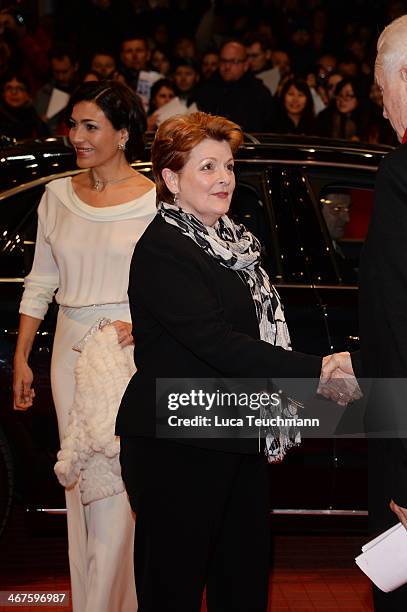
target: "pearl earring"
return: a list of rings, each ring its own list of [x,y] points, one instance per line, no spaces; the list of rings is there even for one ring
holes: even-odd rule
[[[174,193],[173,198],[173,203],[175,206],[179,206],[179,195],[178,193]]]

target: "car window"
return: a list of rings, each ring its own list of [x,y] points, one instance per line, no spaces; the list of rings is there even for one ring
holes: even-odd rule
[[[43,186],[36,187],[6,198],[0,201],[0,277],[7,278],[22,277],[29,273],[31,269],[34,253],[37,225],[37,215],[36,210],[44,190]]]
[[[252,185],[240,181],[236,186],[231,205],[230,215],[236,223],[241,223],[260,240],[261,243],[264,247],[266,240],[266,232],[264,214],[264,205],[259,196],[258,190]]]
[[[307,182],[298,168],[282,168],[277,166],[270,169],[271,177],[271,201],[276,221],[275,228],[278,241],[278,248],[281,266],[282,281],[286,283],[305,284],[329,284],[337,282],[336,274],[331,255],[321,235],[321,225],[309,189]]]
[[[360,254],[367,232],[373,204],[374,174],[357,173],[344,170],[327,173],[328,171],[308,172],[309,181],[314,195],[317,208],[321,213],[321,222],[323,226],[323,233],[330,246],[341,283],[356,285],[358,280],[358,273]]]
[[[264,188],[265,184],[264,170],[260,168],[256,169],[249,166],[240,167],[236,166],[236,186],[232,199],[229,214],[236,223],[245,225],[247,229],[259,239],[261,245],[263,265],[271,276],[275,277],[276,272],[275,259],[275,249],[273,246],[273,237],[270,231],[270,226],[272,226],[271,214]]]

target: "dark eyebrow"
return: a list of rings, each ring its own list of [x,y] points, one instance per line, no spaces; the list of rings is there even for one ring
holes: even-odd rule
[[[81,123],[92,122],[97,123],[97,120],[88,118],[90,119],[85,118],[78,122]],[[70,120],[72,121],[77,122],[79,121],[75,120],[71,115]]]

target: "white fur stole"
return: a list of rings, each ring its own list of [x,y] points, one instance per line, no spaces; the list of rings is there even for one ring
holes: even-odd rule
[[[71,488],[79,481],[82,503],[85,504],[120,493],[124,490],[119,460],[120,443],[118,438],[114,433],[116,416],[122,396],[132,375],[136,370],[133,358],[133,346],[128,346],[122,349],[119,345],[115,328],[108,325],[90,337],[79,357],[75,369],[75,394],[68,425],[61,444],[61,450],[57,453],[58,460],[54,468],[59,481],[64,487]]]

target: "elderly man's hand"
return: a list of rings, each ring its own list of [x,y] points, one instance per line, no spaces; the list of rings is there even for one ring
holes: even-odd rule
[[[399,520],[403,525],[407,530],[407,508],[402,507],[398,505],[392,500],[391,499],[390,506],[391,510],[396,514]]]

